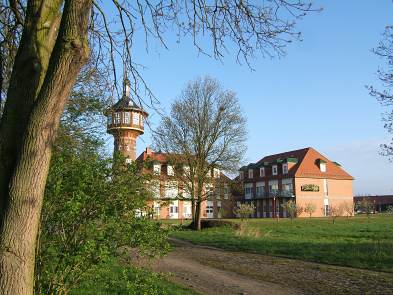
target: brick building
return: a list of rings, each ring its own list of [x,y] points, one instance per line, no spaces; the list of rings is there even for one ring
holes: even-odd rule
[[[280,217],[287,217],[285,212],[281,205],[292,200],[304,208],[307,203],[313,203],[317,206],[317,210],[312,216],[316,217],[329,216],[329,206],[336,206],[346,201],[353,202],[353,189],[352,182],[354,178],[343,170],[339,164],[331,161],[316,151],[312,148],[305,148],[268,156],[266,156],[256,163],[252,163],[241,168],[239,172],[239,178],[244,184],[243,202],[247,204],[252,204],[256,207],[256,211],[253,217],[260,218],[271,218],[277,215]],[[303,212],[298,217],[308,217],[309,215]]]
[[[152,192],[153,202],[156,214],[161,218],[173,219],[188,218],[192,218],[191,200],[191,196],[187,187],[179,178],[174,175],[177,173],[189,174],[189,166],[185,162],[180,160],[173,163],[168,159],[174,159],[165,153],[155,152],[149,147],[135,160],[138,162],[144,162],[148,164],[147,168],[144,168],[143,173],[149,173],[153,175],[153,179],[148,186]],[[218,168],[213,168],[208,173],[208,181],[204,184],[203,193],[208,199],[202,203],[202,218],[226,218],[230,216],[231,210],[231,193],[229,185],[229,180]],[[162,206],[162,202],[169,202],[169,206]],[[181,170],[179,173],[179,166]]]

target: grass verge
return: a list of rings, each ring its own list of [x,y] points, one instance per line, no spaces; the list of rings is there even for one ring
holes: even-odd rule
[[[365,216],[358,216],[347,219],[343,217],[336,220],[336,224],[332,225],[332,220],[325,218],[302,218],[294,219],[292,223],[289,219],[280,219],[278,223],[275,219],[254,219],[241,223],[243,228],[242,232],[237,232],[229,228],[222,228],[206,229],[199,232],[185,230],[173,232],[172,236],[187,240],[199,244],[211,245],[234,251],[263,254],[345,266],[389,272],[393,272],[393,214],[379,214],[371,217],[370,222]]]

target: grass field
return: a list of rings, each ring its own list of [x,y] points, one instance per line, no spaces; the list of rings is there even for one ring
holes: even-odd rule
[[[334,226],[330,218],[295,218],[291,224],[290,219],[282,219],[278,222],[274,219],[250,219],[244,223],[239,220],[232,220],[242,225],[242,230],[236,231],[229,228],[222,228],[206,229],[199,232],[195,232],[188,230],[175,231],[170,235],[199,244],[212,245],[229,250],[262,254],[299,259],[317,262],[383,271],[393,272],[393,214],[377,214],[372,216],[369,221],[366,215],[358,215],[350,218],[342,217],[337,219]],[[174,224],[173,219],[166,222]]]

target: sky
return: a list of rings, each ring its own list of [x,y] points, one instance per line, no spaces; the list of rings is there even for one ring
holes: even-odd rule
[[[247,65],[236,63],[236,47],[228,43],[230,53],[224,57],[222,62],[200,54],[186,37],[178,44],[168,33],[167,50],[150,42],[150,49],[147,55],[145,44],[136,44],[133,49],[134,61],[144,65],[141,74],[163,108],[169,111],[170,104],[179,94],[185,84],[197,76],[203,77],[207,75],[218,79],[225,88],[236,93],[248,122],[249,138],[246,144],[248,148],[244,163],[255,163],[265,156],[308,147],[312,147],[330,160],[340,163],[342,168],[356,179],[353,183],[354,195],[370,194],[375,195],[393,194],[393,165],[388,158],[379,154],[381,143],[390,143],[392,137],[383,126],[381,114],[390,110],[381,106],[377,100],[369,95],[366,85],[381,86],[376,76],[377,69],[385,66],[385,62],[370,51],[377,46],[385,27],[392,24],[393,4],[391,0],[314,0],[314,8],[324,7],[322,12],[308,13],[302,20],[298,20],[296,27],[302,34],[302,41],[294,41],[286,47],[287,56],[280,58],[263,58],[260,54],[251,62],[254,72]],[[151,145],[151,131],[146,125],[145,133],[137,139],[137,156]],[[159,122],[159,117],[154,110],[146,109],[152,128],[156,128]],[[212,42],[207,36],[204,40],[207,47]],[[108,137],[108,146],[113,145],[113,140]]]

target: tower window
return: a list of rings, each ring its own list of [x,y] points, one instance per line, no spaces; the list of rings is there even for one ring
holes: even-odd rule
[[[139,114],[137,113],[133,113],[133,124],[135,125],[139,125]]]
[[[128,112],[124,112],[123,115],[123,123],[128,124],[130,124],[130,113]]]
[[[140,123],[141,127],[144,127],[144,119],[143,115],[140,115]]]
[[[121,122],[121,113],[120,112],[116,112],[115,115],[115,124],[120,124]]]
[[[110,125],[112,124],[112,114],[108,114],[107,119],[107,124]]]

